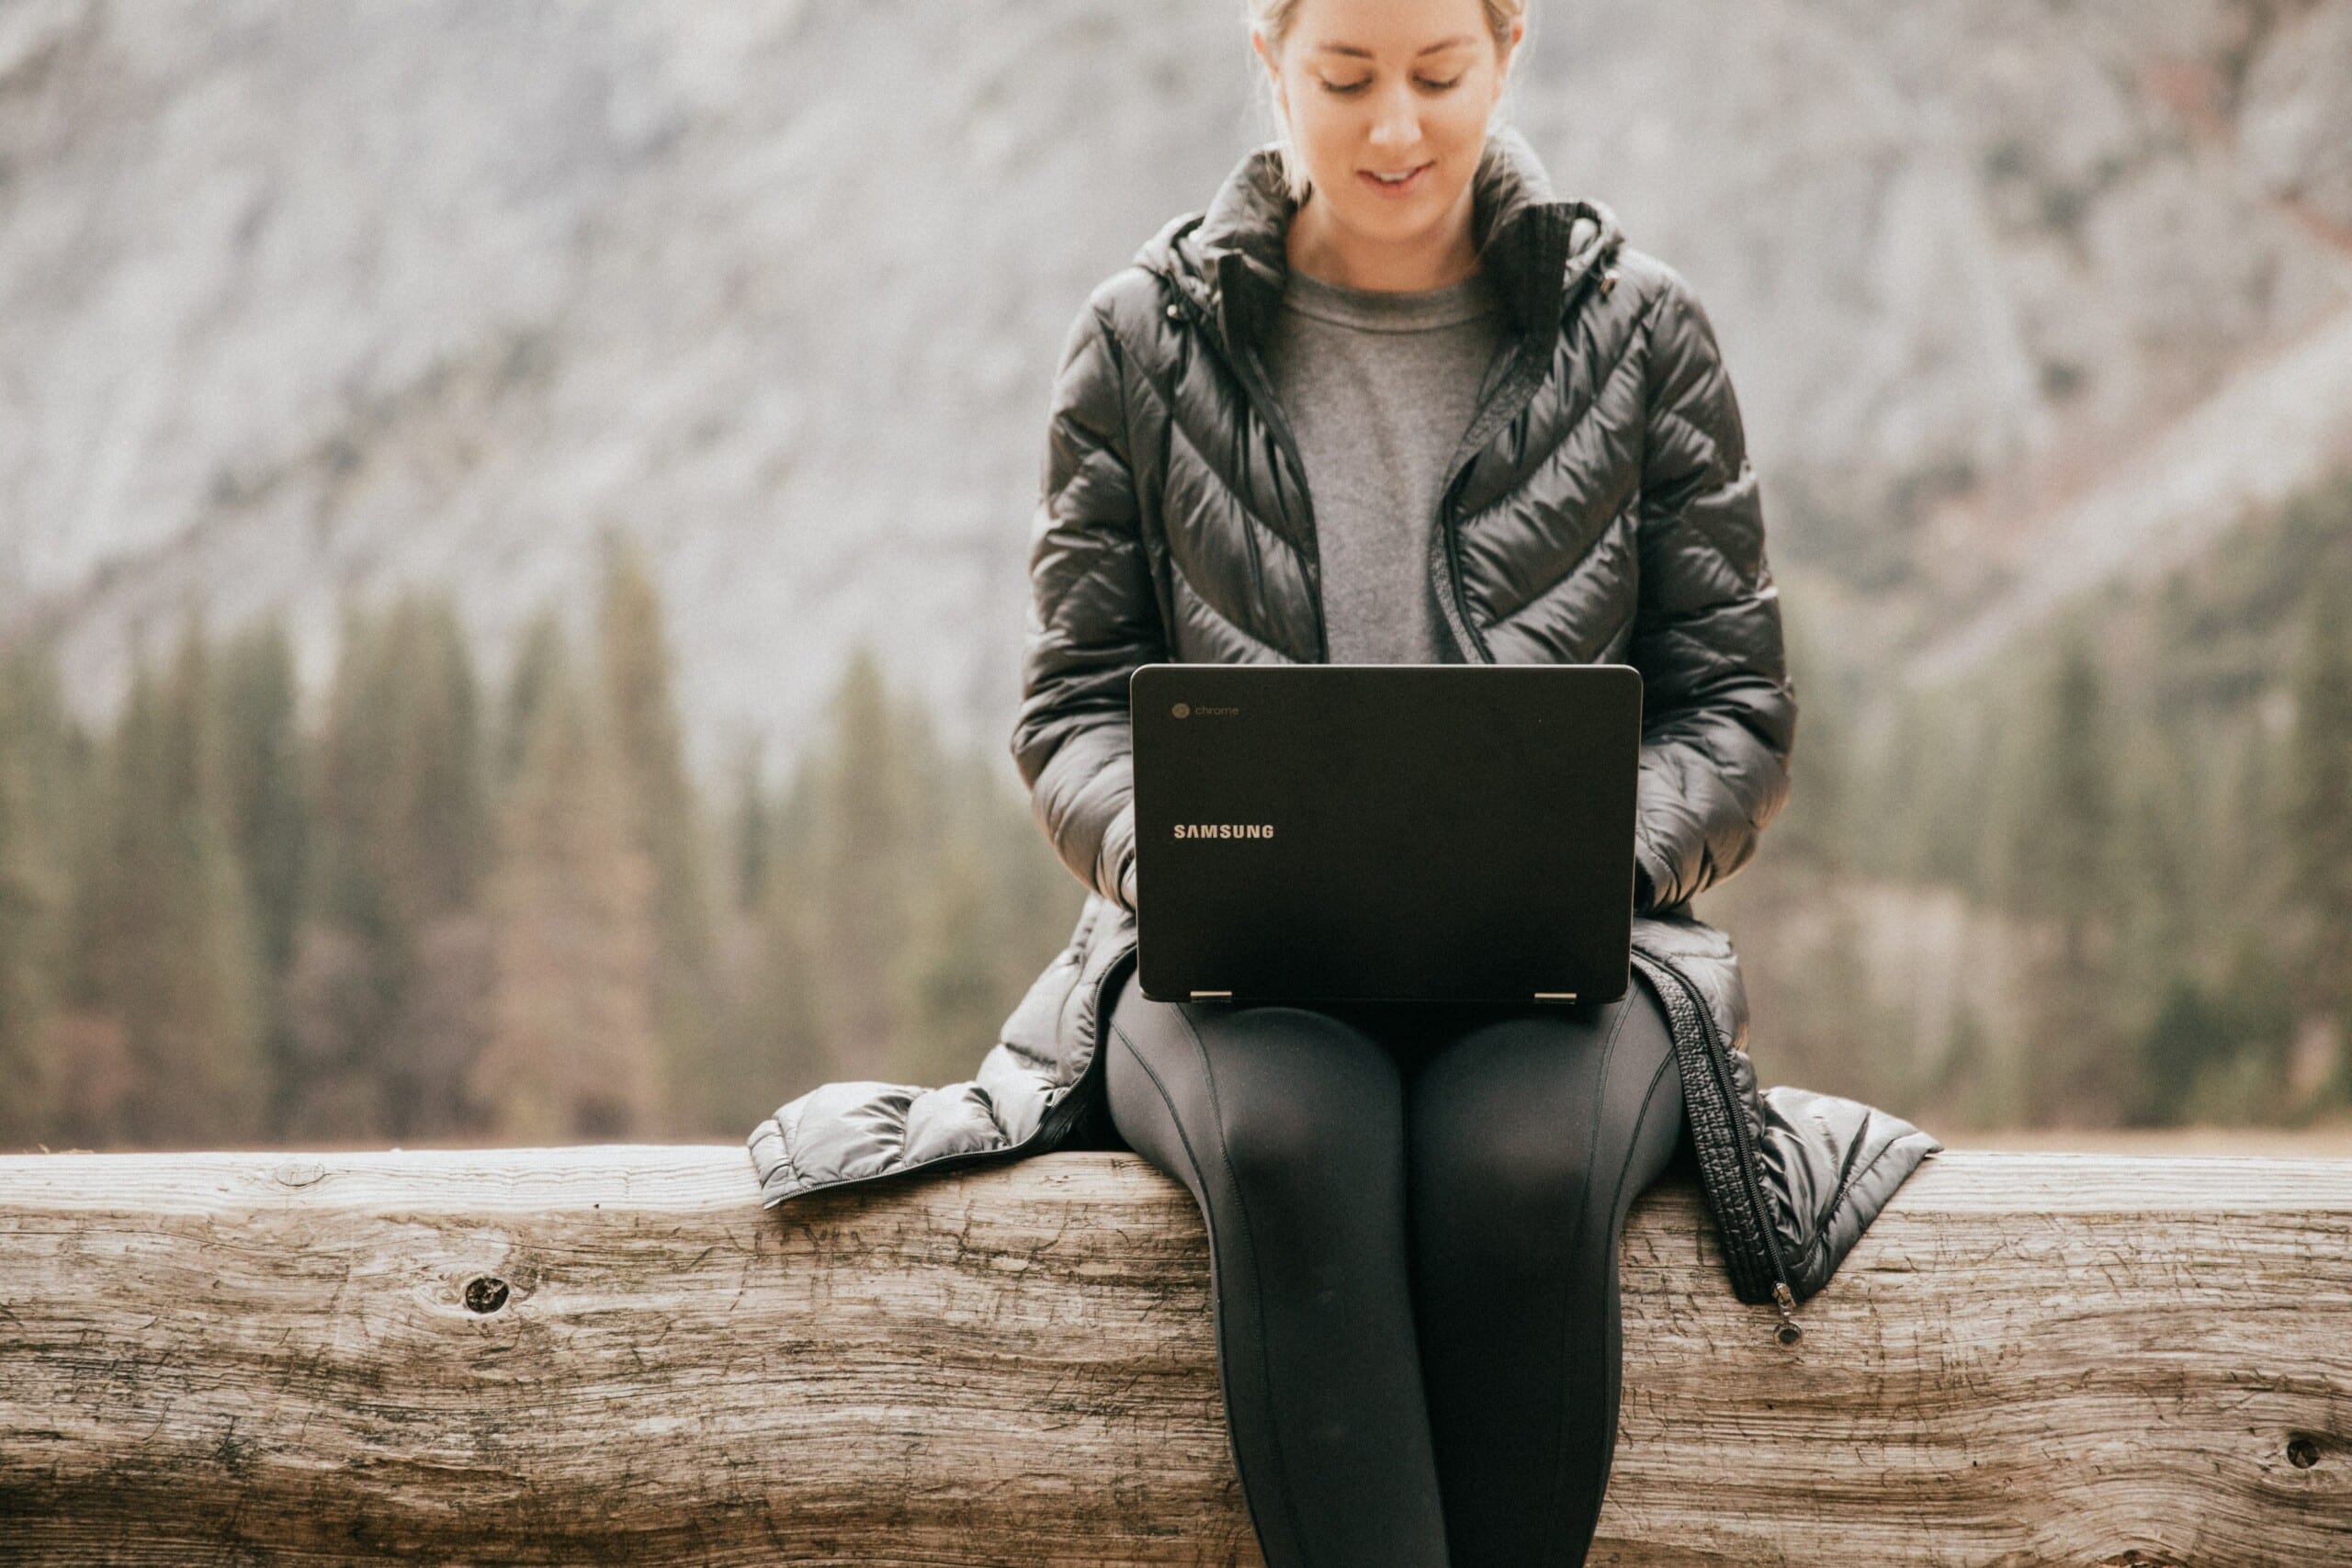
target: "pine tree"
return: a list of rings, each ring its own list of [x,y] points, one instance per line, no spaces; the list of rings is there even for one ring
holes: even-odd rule
[[[2224,1056],[2222,1048],[2227,1040],[2225,1021],[2193,978],[2176,974],[2164,990],[2159,1007],[2144,1035],[2140,1055],[2142,1074],[2135,1122],[2145,1125],[2174,1125],[2185,1118],[2195,1085]]]
[[[92,1039],[116,1032],[128,1077],[117,1100],[120,1120],[106,1133],[142,1146],[200,1147],[247,1141],[258,1135],[267,1083],[258,953],[243,885],[230,847],[213,714],[209,653],[199,619],[189,619],[170,671],[160,683],[141,659],[107,755],[100,835],[76,919],[75,998]]]
[[[2041,922],[2046,941],[2034,986],[2034,1038],[2029,1055],[2028,1114],[2095,1124],[2116,1119],[2131,1098],[2134,1063],[2122,1044],[2112,958],[2120,915],[2115,875],[2118,810],[2111,778],[2117,754],[2100,671],[2088,641],[2077,628],[2064,635],[2033,711],[2019,731],[2032,738],[2011,823],[2007,882],[2011,904]]]
[[[2310,936],[2300,972],[2302,1006],[2327,1018],[2337,1038],[2337,1097],[2352,1094],[2352,1053],[2346,1050],[2346,1034],[2352,1034],[2352,637],[2345,624],[2352,613],[2352,578],[2340,568],[2320,581],[2308,602],[2295,682],[2285,832],[2291,894],[2302,907]]]
[[[936,789],[935,831],[918,852],[905,975],[908,1012],[900,1073],[914,1081],[940,1084],[970,1077],[1026,985],[1054,949],[1047,947],[1024,975],[1017,966],[1033,950],[1007,897],[1011,885],[1001,871],[1005,813],[996,808],[999,787],[978,759],[967,757],[943,766]],[[1043,842],[1023,812],[1026,837]],[[920,709],[907,716],[917,724]]]
[[[306,1067],[301,1100],[335,1111],[338,1121],[304,1122],[306,1133],[411,1138],[442,1130],[428,1120],[429,1088],[404,1017],[422,971],[421,953],[439,921],[462,919],[475,900],[491,839],[476,678],[468,645],[447,596],[408,593],[378,616],[349,610],[317,750],[318,848],[311,904],[322,927],[288,982],[306,1000],[300,1011],[310,1030],[299,1043]]]
[[[435,917],[466,908],[473,902],[493,839],[483,757],[480,684],[467,638],[450,597],[405,594],[393,607],[381,655],[390,663],[382,682],[401,718],[393,840],[406,870],[396,877],[403,915],[420,930]]]
[[[31,1146],[51,1134],[63,1100],[53,1041],[71,897],[71,841],[80,829],[71,808],[80,798],[74,766],[80,736],[64,710],[53,651],[44,641],[28,637],[0,649],[0,1151]]]
[[[2115,863],[2118,955],[2115,976],[2125,1003],[2136,1006],[2139,1021],[2151,1021],[2169,982],[2191,969],[2197,952],[2198,872],[2194,847],[2206,808],[2199,792],[2199,781],[2180,728],[2142,722],[2121,741],[2114,763],[2120,783]]]
[[[735,802],[732,817],[731,852],[732,874],[730,880],[733,906],[738,911],[755,911],[760,908],[765,894],[771,850],[770,804],[763,775],[763,749],[755,739],[742,747],[734,771]]]
[[[609,542],[598,632],[602,694],[619,763],[631,841],[653,870],[655,908],[655,1017],[669,1075],[668,1100],[693,1125],[719,1125],[741,1113],[736,1088],[725,1080],[716,1026],[717,999],[711,964],[716,918],[698,800],[687,776],[659,594],[641,555],[625,536]]]
[[[764,879],[761,906],[745,927],[735,993],[740,998],[729,1031],[733,1080],[738,1098],[748,1107],[763,1112],[845,1071],[830,1048],[820,911],[786,869]]]
[[[297,1075],[294,1046],[285,1006],[285,981],[292,964],[308,870],[310,807],[305,789],[308,761],[300,722],[297,672],[284,622],[274,617],[232,637],[221,652],[216,700],[220,728],[224,800],[231,841],[254,915],[270,1066],[271,1093],[264,1125],[271,1138],[284,1138],[290,1129]]]
[[[919,731],[902,718],[870,647],[854,649],[832,704],[830,730],[816,761],[808,805],[807,868],[788,882],[819,915],[814,923],[824,977],[828,1049],[854,1077],[898,1077],[910,1030],[907,957],[927,829],[933,819],[931,758],[922,751]]]
[[[597,723],[599,705],[560,673],[544,686],[501,819],[498,863],[485,894],[492,987],[489,1040],[468,1073],[468,1096],[482,1111],[484,1133],[505,1142],[543,1143],[639,1137],[662,1125],[663,1085],[652,998],[658,954],[653,869],[631,831],[628,784],[613,742]]]
[[[561,619],[550,606],[538,612],[526,626],[514,658],[501,712],[494,773],[494,784],[502,799],[518,774],[539,713],[560,682],[568,658],[566,635]]]

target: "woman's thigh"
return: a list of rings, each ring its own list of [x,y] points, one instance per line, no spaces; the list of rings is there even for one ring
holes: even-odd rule
[[[1638,979],[1618,1001],[1587,1007],[1513,1010],[1474,1019],[1450,1034],[1430,1035],[1408,1070],[1409,1146],[1417,1190],[1437,1186],[1483,1197],[1482,1214],[1455,1217],[1510,1224],[1513,1214],[1572,1216],[1589,1208],[1605,1213],[1628,1204],[1673,1155],[1681,1129],[1679,1082],[1669,1027],[1654,994]]]
[[[1404,1150],[1404,1090],[1396,1060],[1378,1040],[1355,1024],[1317,1010],[1289,1006],[1158,1002],[1143,996],[1131,972],[1116,997],[1105,1034],[1107,1097],[1114,1123],[1131,1148],[1193,1190],[1204,1208],[1244,1189],[1266,1193],[1261,1208],[1295,1194],[1293,1208],[1314,1209],[1318,1195],[1370,1194],[1393,1184],[1401,1201]]]

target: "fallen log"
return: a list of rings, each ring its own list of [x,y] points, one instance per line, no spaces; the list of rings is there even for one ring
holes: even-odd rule
[[[811,1195],[763,1212],[741,1148],[607,1146],[548,1150],[0,1157],[0,1561],[73,1564],[449,1562],[759,1564],[1219,1564],[1260,1562],[1223,1432],[1203,1230],[1184,1191],[1132,1156],[1075,1152]],[[1595,1564],[2259,1564],[2352,1562],[2352,1161],[2004,1155],[1952,1149],[1920,1168],[1781,1346],[1767,1312],[1732,1297],[1694,1185],[1679,1170],[1637,1202],[1625,1242],[1623,1424]]]

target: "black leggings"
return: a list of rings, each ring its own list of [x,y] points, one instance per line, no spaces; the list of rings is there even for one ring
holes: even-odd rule
[[[1619,1245],[1627,1208],[1670,1162],[1682,1138],[1681,1085],[1662,1010],[1640,979],[1620,1002],[1573,1006],[1349,1003],[1317,1007],[1156,1002],[1142,996],[1130,972],[1112,1010],[1106,1068],[1110,1112],[1123,1140],[1192,1191],[1208,1229],[1219,1371],[1234,1458],[1268,1568],[1572,1568],[1585,1561],[1614,1452],[1620,1371]]]

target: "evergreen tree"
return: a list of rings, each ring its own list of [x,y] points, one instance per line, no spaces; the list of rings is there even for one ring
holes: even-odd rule
[[[501,714],[494,775],[496,787],[502,798],[518,774],[538,715],[562,679],[569,655],[562,620],[551,606],[536,615],[526,627],[514,660]]]
[[[804,863],[786,862],[786,869],[764,878],[761,905],[744,931],[744,959],[734,991],[741,998],[729,1031],[734,1085],[740,1100],[759,1111],[770,1109],[844,1071],[830,1048],[820,910],[797,882],[791,867]]]
[[[2222,1124],[2276,1122],[2287,1109],[2287,1061],[2297,1021],[2288,966],[2265,927],[2249,927],[2233,934],[2223,954],[2220,983],[2207,988],[2213,1035],[2178,1112],[2181,1120]]]
[[[2208,740],[2217,750],[2216,808],[2202,839],[2200,882],[2209,894],[2200,919],[2209,949],[2233,932],[2273,920],[2290,902],[2291,863],[2284,825],[2290,809],[2283,800],[2284,748],[2256,713],[2213,726]]]
[[[1038,822],[1009,754],[991,749],[984,758],[967,761],[962,796],[975,803],[975,832],[987,852],[987,874],[995,911],[991,923],[1001,933],[1002,1004],[999,1022],[1017,1004],[1039,972],[1069,942],[1086,895],[1060,863]]]
[[[65,713],[52,649],[43,640],[27,637],[0,649],[0,1151],[30,1147],[50,1134],[62,1107],[53,1036],[71,896],[71,840],[80,827],[69,813],[82,796],[76,786],[78,732]]]
[[[2099,668],[2087,640],[2076,628],[2063,636],[2036,706],[2021,730],[2032,739],[2011,824],[2007,883],[2011,905],[2037,919],[2046,938],[2034,984],[2034,1038],[2029,1051],[2028,1114],[2085,1124],[2112,1121],[2130,1101],[2135,1063],[2121,1046],[2111,956],[2120,917],[2114,874],[2118,811],[2111,779],[2117,754]]]
[[[820,916],[814,923],[825,987],[824,1008],[830,1052],[855,1077],[899,1077],[910,1028],[907,953],[913,929],[919,881],[928,871],[922,858],[933,816],[933,764],[919,729],[902,718],[870,647],[854,649],[831,705],[830,732],[814,763],[805,824],[797,824],[808,860],[786,880]]]
[[[934,836],[925,840],[913,879],[912,926],[906,961],[908,1011],[901,1075],[919,1082],[940,1083],[968,1077],[997,1038],[997,1031],[1030,982],[1069,933],[1068,921],[1051,940],[1040,941],[1035,911],[1015,898],[1020,878],[1008,873],[1007,839],[1051,863],[1049,869],[1069,884],[1025,810],[1012,811],[988,767],[978,758],[964,757],[939,765]],[[931,744],[919,743],[916,755],[933,755]],[[920,727],[920,709],[910,711],[907,721]],[[1051,899],[1056,911],[1067,910],[1066,899]]]
[[[2199,793],[2199,778],[2186,750],[2187,734],[2179,728],[2143,722],[2133,725],[2114,760],[2120,784],[2115,866],[2118,961],[2114,972],[2122,1002],[2136,1009],[2135,1023],[2152,1021],[2161,998],[2176,978],[2192,970],[2198,952],[2199,868],[2195,850],[2206,808]]]
[[[762,746],[755,740],[742,747],[734,771],[735,804],[733,812],[731,886],[733,906],[741,912],[758,910],[765,895],[771,843],[770,804],[763,775]]]
[[[399,878],[403,913],[420,928],[433,917],[463,909],[473,902],[494,840],[484,765],[480,684],[469,641],[447,594],[405,595],[394,604],[384,651],[395,669],[384,684],[392,693],[401,721],[395,841],[408,863],[406,876]]]
[[[2288,799],[2284,831],[2292,895],[2302,907],[2309,943],[2299,966],[2301,1005],[2326,1017],[2337,1038],[2338,1096],[2352,1092],[2352,1063],[2347,1063],[2344,1041],[2352,1025],[2352,637],[2345,624],[2352,613],[2352,576],[2340,568],[2320,580],[2308,603],[2294,687],[2294,719],[2290,748]]]
[[[2224,1020],[2192,977],[2176,975],[2164,991],[2161,1004],[2145,1034],[2141,1052],[2142,1075],[2135,1122],[2144,1125],[2169,1125],[2182,1121],[2191,1103],[2193,1090],[2199,1080],[2223,1056],[2227,1037]]]
[[[410,1138],[435,1131],[424,1119],[429,1089],[404,1043],[411,1038],[402,1019],[420,973],[420,950],[438,920],[461,918],[474,901],[491,839],[480,732],[479,691],[467,641],[447,596],[407,593],[379,616],[348,611],[318,747],[318,852],[312,904],[325,926],[315,968],[300,976],[306,997],[333,996],[334,1005],[305,1008],[303,1016],[333,1033],[302,1042],[302,1058],[328,1080],[357,1074],[368,1085],[311,1083],[302,1098],[353,1110],[373,1105],[374,1126],[311,1124],[309,1132]]]
[[[492,984],[489,1040],[468,1073],[469,1097],[483,1110],[485,1133],[505,1142],[540,1143],[640,1137],[662,1122],[662,1073],[652,1004],[658,950],[654,869],[632,834],[628,784],[613,741],[597,724],[598,706],[568,679],[557,678],[544,688],[502,817],[498,864],[485,895]]]
[[[209,656],[200,621],[189,619],[169,674],[159,683],[141,660],[107,756],[101,835],[76,921],[75,1000],[118,1032],[128,1078],[118,1101],[121,1121],[107,1133],[142,1146],[198,1147],[249,1141],[259,1134],[267,1076],[259,992],[259,958],[244,889],[230,844],[213,711]]]
[[[741,1110],[718,1056],[717,1002],[711,962],[716,918],[698,801],[687,775],[659,594],[643,559],[632,541],[622,536],[609,542],[598,633],[602,693],[620,768],[631,841],[653,870],[655,908],[655,1018],[669,1073],[668,1100],[691,1124],[722,1125]]]
[[[897,1075],[917,1083],[938,1084],[970,1077],[1010,1009],[1000,982],[1001,935],[991,921],[991,898],[978,846],[960,835],[947,840],[929,864],[909,951],[906,1042],[897,1060]]]
[[[274,617],[232,637],[221,652],[217,693],[226,814],[232,847],[243,875],[258,949],[272,1090],[265,1124],[272,1138],[285,1137],[292,1122],[290,1097],[298,1082],[294,1046],[284,1004],[285,980],[292,964],[308,869],[310,804],[306,796],[307,759],[300,723],[297,671],[283,621]]]

